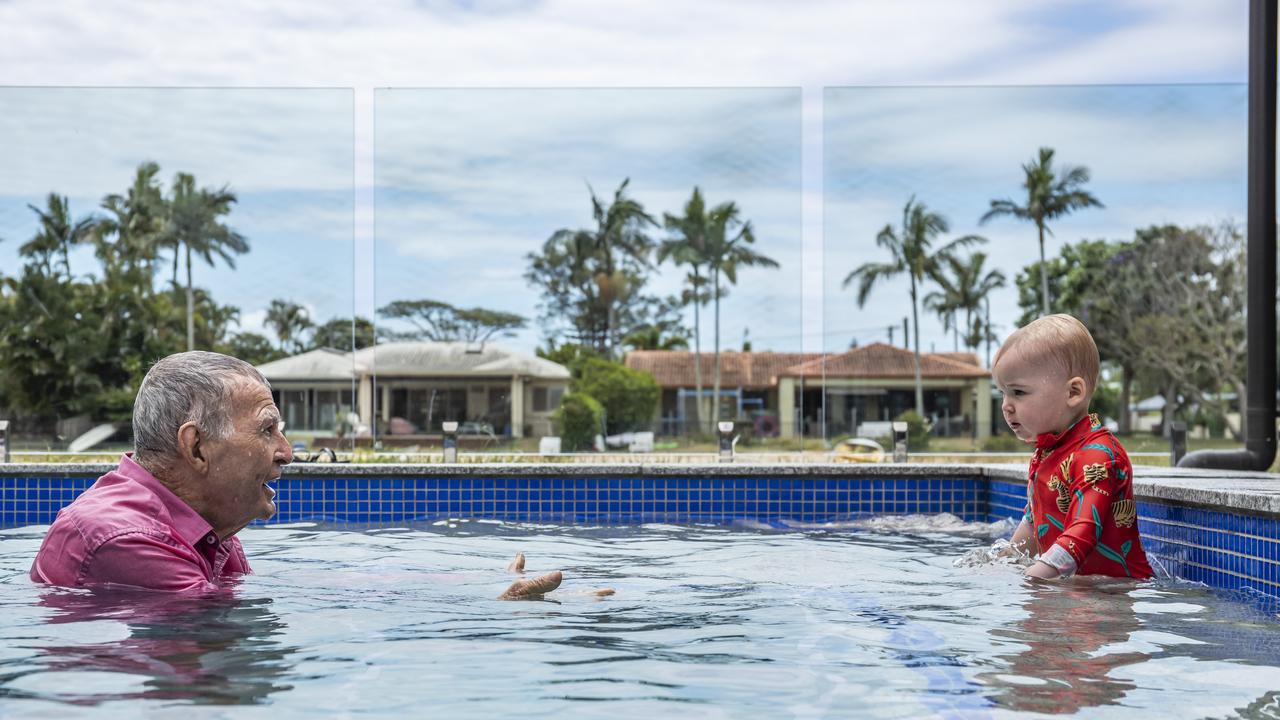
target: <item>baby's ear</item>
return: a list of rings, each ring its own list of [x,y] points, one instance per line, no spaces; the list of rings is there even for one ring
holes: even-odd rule
[[[1069,407],[1076,408],[1083,404],[1086,400],[1086,383],[1082,377],[1077,376],[1069,379],[1068,384],[1068,395],[1067,400]]]

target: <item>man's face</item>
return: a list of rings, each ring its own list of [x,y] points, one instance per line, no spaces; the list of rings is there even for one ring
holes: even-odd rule
[[[1071,383],[1065,372],[1052,363],[1030,362],[1019,352],[1015,351],[1001,357],[993,369],[993,378],[1003,397],[1001,406],[1004,418],[1015,435],[1025,442],[1034,442],[1038,435],[1048,433],[1060,433],[1066,430],[1078,411],[1078,402],[1072,402]]]
[[[209,471],[205,479],[203,515],[223,538],[238,531],[254,519],[267,519],[275,513],[275,490],[266,483],[279,479],[282,466],[292,461],[291,447],[283,434],[280,414],[267,387],[247,380],[236,385],[230,402],[232,431],[226,440],[205,440]]]

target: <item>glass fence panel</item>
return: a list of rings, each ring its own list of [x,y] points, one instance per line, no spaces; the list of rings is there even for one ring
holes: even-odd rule
[[[439,451],[447,423],[456,423],[462,449],[514,453],[673,451],[716,453],[717,421],[732,423],[725,432],[740,453],[793,447],[783,430],[794,403],[779,397],[778,370],[800,362],[800,94],[798,89],[702,89],[378,90],[375,98],[376,256],[374,261],[378,346],[369,356],[376,367],[377,430],[384,447]]]
[[[66,88],[0,88],[0,324],[0,419],[10,419],[19,452],[90,450],[109,456],[131,446],[131,406],[141,378],[158,358],[189,349],[219,351],[254,363],[269,379],[301,458],[320,445],[350,447],[357,430],[353,344],[353,108],[350,90],[273,90]]]
[[[835,450],[852,456],[875,452],[872,440],[890,450],[890,422],[909,421],[912,450],[974,458],[973,452],[1026,454],[1026,445],[1009,435],[989,371],[993,354],[1012,331],[1047,312],[1075,314],[1089,328],[1102,354],[1102,377],[1091,408],[1159,462],[1168,457],[1168,441],[1158,437],[1172,418],[1186,418],[1207,444],[1239,427],[1238,380],[1243,369],[1243,239],[1246,204],[1246,86],[1234,85],[952,88],[827,88],[824,105],[824,369],[817,409],[808,417]]]

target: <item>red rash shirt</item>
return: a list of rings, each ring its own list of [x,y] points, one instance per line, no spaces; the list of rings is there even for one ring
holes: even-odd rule
[[[1102,426],[1096,415],[1087,415],[1061,435],[1043,434],[1038,436],[1029,469],[1028,502],[1025,517],[1034,529],[1041,555],[1056,543],[1070,554],[1077,564],[1077,573],[1146,579],[1153,575],[1140,542],[1132,484],[1132,467],[1125,451],[1111,432]]]

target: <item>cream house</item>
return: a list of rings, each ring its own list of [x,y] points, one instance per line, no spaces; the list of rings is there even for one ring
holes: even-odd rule
[[[515,352],[491,343],[437,342],[391,342],[352,352],[320,349],[264,364],[257,367],[272,384],[273,394],[290,429],[332,433],[340,418],[354,409],[364,424],[377,417],[378,434],[407,436],[440,434],[442,422],[457,421],[467,431],[515,437],[553,435],[551,416],[569,386],[570,372],[563,366],[535,356]]]

